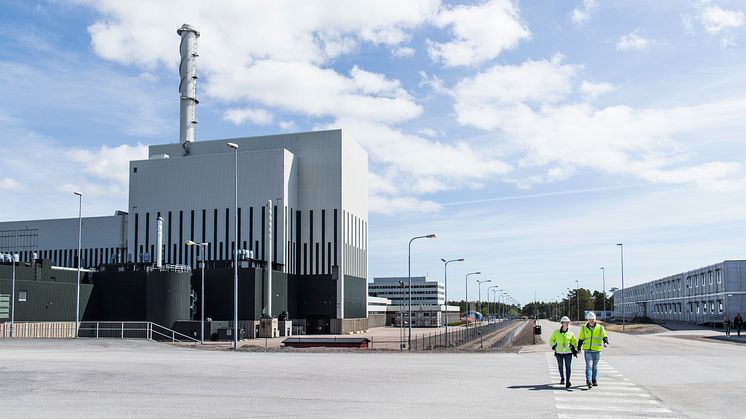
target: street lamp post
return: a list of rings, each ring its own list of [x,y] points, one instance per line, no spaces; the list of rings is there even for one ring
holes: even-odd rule
[[[466,302],[465,319],[467,334],[468,336],[468,329],[469,325],[468,318],[466,315],[469,311],[468,287],[468,280],[469,276],[474,275],[479,275],[482,273],[479,271],[475,272],[471,272],[466,274],[465,279],[465,298]]]
[[[201,343],[204,344],[204,332],[205,328],[204,324],[205,318],[205,255],[207,251],[208,243],[197,243],[191,240],[186,242],[186,246],[196,246],[200,248],[202,265],[201,274],[201,283],[200,306],[200,311],[201,315],[200,322],[201,327],[200,338]]]
[[[605,281],[605,267],[601,267],[602,275],[602,285],[603,305],[604,317],[604,321],[606,321],[606,302]]]
[[[417,236],[411,239],[410,239],[408,247],[408,304],[408,315],[409,319],[408,332],[408,350],[411,351],[412,337],[412,292],[411,269],[411,246],[413,241],[420,239],[435,239],[437,235],[433,234],[427,234],[429,235]]]
[[[400,351],[403,351],[404,345],[404,329],[403,331],[404,323],[404,316],[403,318],[404,310],[402,309],[403,305],[400,303],[399,307],[400,327]],[[399,296],[401,302],[404,299],[404,291],[405,285],[404,281],[399,281],[399,285],[400,291]]]
[[[566,312],[569,317],[570,311],[570,288],[567,288],[567,294],[566,311]]]
[[[79,197],[79,224],[78,239],[77,262],[77,270],[76,293],[76,328],[75,335],[77,339],[79,337],[80,317],[80,285],[81,263],[81,253],[82,231],[82,193],[77,191],[73,194]]]
[[[481,292],[481,285],[484,283],[489,283],[493,281],[491,280],[475,280],[478,284],[478,297],[479,301],[478,302],[478,306],[477,310],[481,313],[482,309]]]
[[[15,307],[17,299],[15,292],[16,272],[15,268],[16,264],[16,257],[17,255],[15,250],[13,250],[11,255],[12,265],[12,293],[10,303],[11,301],[11,319],[10,336],[14,338],[14,319]],[[14,249],[18,246],[18,230],[15,230],[15,236],[13,246]]]
[[[580,313],[580,309],[579,290],[579,281],[577,280],[575,280],[576,284],[576,291],[577,311],[577,315],[578,321],[581,321]]]
[[[622,296],[623,301],[621,302],[622,310],[622,322],[623,332],[625,331],[626,315],[626,307],[625,303],[627,298],[624,298],[624,260],[623,243],[616,243],[620,248],[621,273],[621,291],[620,295]]]
[[[496,314],[497,308],[496,303],[494,298],[496,290],[497,291],[501,291],[503,290],[499,289],[499,285],[492,285],[494,286],[490,286],[487,288],[488,296],[487,294],[488,302],[488,315],[489,313],[488,321],[488,325],[489,323],[490,318],[495,318],[497,313]],[[491,310],[490,307],[490,301],[489,294],[490,290],[492,290],[492,294],[493,296]],[[498,287],[498,290],[494,289]]]
[[[238,266],[237,253],[238,247],[238,210],[238,162],[237,160],[239,147],[237,143],[228,143],[226,144],[228,148],[234,149],[235,174],[234,185],[235,189],[234,200],[235,239],[236,244],[233,249],[234,253],[234,330],[234,343],[233,341],[234,350],[237,350],[238,344]]]
[[[441,257],[441,260],[444,264],[444,281],[445,303],[445,325],[446,343],[446,347],[448,347],[448,300],[447,295],[448,297],[447,288],[447,268],[449,263],[454,262],[463,262],[464,258],[455,259],[447,260]]]

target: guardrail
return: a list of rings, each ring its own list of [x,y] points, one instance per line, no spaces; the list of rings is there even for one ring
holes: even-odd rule
[[[136,322],[81,322],[79,332],[79,337],[84,338],[109,338],[132,339],[144,339],[156,341],[187,342],[190,343],[200,343],[199,340],[175,331],[171,329],[153,322]]]
[[[144,321],[118,322],[112,322],[108,321],[100,322],[85,321],[80,323],[77,335],[81,338],[109,338],[132,339],[145,339],[155,341],[164,341],[192,343],[201,343],[198,339],[193,338],[156,323]],[[75,338],[75,322],[14,322],[12,338],[38,338],[42,339],[61,338]],[[11,338],[11,323],[1,323],[0,328],[0,338]]]

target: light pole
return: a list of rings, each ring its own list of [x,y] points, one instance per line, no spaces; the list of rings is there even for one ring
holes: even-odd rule
[[[621,273],[621,287],[622,287],[620,295],[623,297],[623,300],[627,300],[624,297],[624,260],[623,243],[616,243],[620,248]],[[623,332],[625,331],[626,315],[626,305],[624,304],[626,301],[621,302],[622,310],[622,317],[623,323],[622,321]]]
[[[448,347],[448,314],[447,281],[447,268],[449,263],[456,262],[463,262],[464,258],[455,259],[447,260],[441,257],[441,260],[444,264],[444,280],[445,302],[445,325],[446,343],[446,347]]]
[[[79,337],[80,315],[80,285],[81,263],[81,253],[82,231],[82,193],[75,190],[74,195],[78,196],[79,200],[79,224],[78,239],[77,262],[77,270],[76,293],[76,326],[75,337],[78,338]]]
[[[488,303],[488,311],[489,315],[488,319],[488,323],[489,325],[489,317],[492,317],[494,318],[496,314],[497,308],[494,297],[496,291],[501,291],[503,290],[499,289],[499,285],[492,285],[494,286],[489,286],[487,289],[488,295],[487,293]],[[491,289],[493,297],[492,302],[492,309],[489,309],[490,307],[490,302],[489,293]],[[498,288],[497,290],[494,288]]]
[[[604,321],[606,321],[606,303],[605,282],[605,267],[601,267],[602,275],[602,285],[603,305],[604,317]]]
[[[474,275],[479,275],[482,273],[479,271],[475,272],[471,272],[466,274],[465,279],[465,297],[466,301],[465,320],[467,331],[467,335],[468,333],[468,329],[469,325],[468,318],[466,316],[469,311],[468,287],[468,280],[469,276]]]
[[[567,288],[567,293],[566,312],[569,317],[570,311],[570,292],[571,292],[570,288]]]
[[[408,316],[409,320],[408,331],[408,350],[411,351],[412,329],[412,292],[411,269],[411,246],[413,241],[420,239],[435,239],[437,236],[434,234],[430,234],[426,235],[413,237],[409,242],[408,249],[408,295]]]
[[[204,334],[205,326],[204,328],[205,312],[204,306],[205,304],[205,255],[207,251],[208,243],[197,243],[191,240],[186,242],[186,246],[196,246],[200,248],[201,258],[202,263],[201,276],[200,312],[201,313],[200,328],[200,340],[203,345],[204,343]]]
[[[577,280],[575,280],[576,284],[576,291],[577,311],[577,316],[579,322],[580,320],[580,309],[579,290],[579,281]]]
[[[237,159],[239,146],[235,143],[229,143],[226,144],[228,148],[234,149],[235,175],[234,185],[235,189],[234,201],[235,236],[236,246],[234,246],[234,316],[234,350],[237,350],[238,344],[238,265],[237,261],[238,235],[238,216],[237,212],[238,206],[238,163]]]
[[[489,283],[493,281],[491,280],[476,280],[476,281],[478,284],[478,300],[479,298],[478,306],[478,310],[480,313],[480,315],[482,310],[481,291],[481,285],[484,283]]]
[[[12,303],[11,308],[11,323],[10,336],[14,338],[14,319],[15,307],[17,299],[15,292],[15,281],[16,277],[15,273],[16,257],[16,250],[13,250],[11,255],[12,263],[12,293],[10,302]],[[15,230],[15,236],[13,246],[15,249],[18,245],[18,230]]]
[[[404,320],[403,313],[404,315],[403,305],[401,304],[399,305],[400,325],[400,351],[402,351],[404,347],[404,333],[403,328],[404,324]],[[398,294],[401,302],[404,298],[404,289],[405,285],[404,281],[399,281],[400,294]]]

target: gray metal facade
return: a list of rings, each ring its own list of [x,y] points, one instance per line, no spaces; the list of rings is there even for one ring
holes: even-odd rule
[[[0,222],[0,253],[18,253],[20,261],[31,262],[34,252],[40,258],[52,260],[56,266],[67,267],[77,267],[78,227],[78,218],[19,221]],[[119,210],[115,216],[86,217],[82,218],[82,267],[87,268],[106,263],[126,262],[127,244],[127,214]]]
[[[657,322],[680,322],[695,323],[720,322],[726,313],[732,320],[738,312],[746,315],[746,261],[739,260],[721,262],[634,286],[618,291],[614,295],[615,305],[614,316],[619,319],[623,315],[622,306],[627,319],[647,317]]]

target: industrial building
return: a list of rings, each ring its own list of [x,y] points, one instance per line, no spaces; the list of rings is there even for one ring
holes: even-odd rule
[[[376,277],[369,285],[369,292],[371,296],[386,298],[390,300],[393,305],[405,305],[409,304],[409,277]],[[445,287],[439,281],[431,280],[423,276],[411,277],[412,289],[412,304],[429,305],[441,305],[445,304]]]
[[[119,282],[137,295],[122,305],[117,313],[93,311],[98,316],[134,320],[132,310],[141,310],[147,320],[154,321],[144,308],[148,278],[143,279],[145,288],[126,278],[143,277],[139,272],[189,272],[189,286],[169,288],[179,293],[180,314],[161,319],[190,321],[201,317],[200,304],[192,305],[195,300],[205,302],[205,316],[218,321],[233,320],[233,265],[238,262],[239,321],[253,321],[263,317],[285,316],[315,333],[360,331],[367,328],[368,218],[368,161],[366,152],[340,130],[196,141],[196,42],[200,32],[186,24],[177,31],[181,38],[180,93],[181,113],[179,142],[149,146],[148,159],[129,162],[129,211],[117,211],[113,217],[82,217],[82,251],[78,259],[78,219],[62,219],[0,222],[0,253],[19,254],[19,262],[32,265],[52,264],[51,269],[81,267],[91,271],[92,301],[115,298],[116,287],[102,284]],[[205,296],[201,295],[201,260],[205,260]],[[0,269],[0,280],[7,280],[8,269]],[[27,316],[19,311],[17,320],[23,321]]]
[[[409,286],[408,277],[376,277],[368,286],[369,291],[368,304],[368,314],[370,326],[400,326],[403,319],[406,325],[409,321]],[[438,281],[430,280],[425,277],[412,277],[412,327],[440,327],[445,325],[446,319],[449,323],[459,321],[460,311],[458,306],[448,306],[445,302],[445,288]]]
[[[614,316],[619,320],[623,315],[628,319],[640,319],[647,318],[657,322],[683,322],[695,324],[720,323],[726,314],[733,319],[737,313],[746,314],[746,260],[722,261],[721,262],[619,290],[614,295]]]

